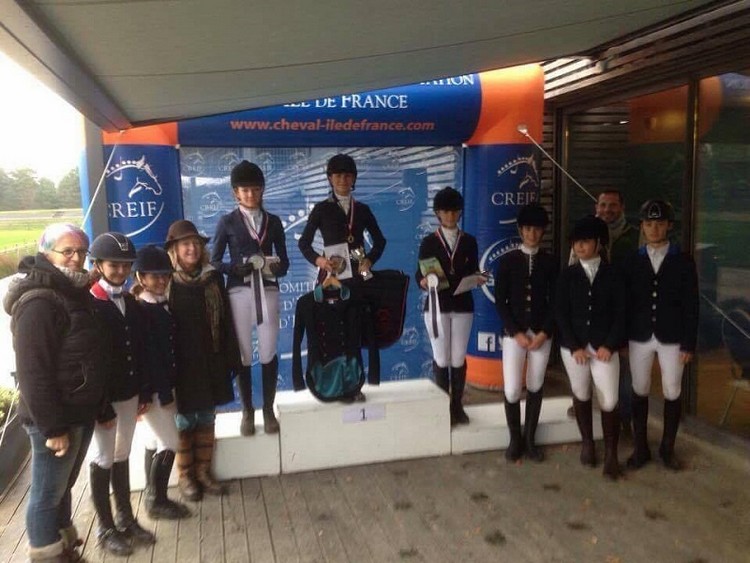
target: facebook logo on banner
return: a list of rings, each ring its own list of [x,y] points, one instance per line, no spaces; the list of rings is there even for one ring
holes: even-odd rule
[[[477,334],[477,350],[485,352],[495,352],[496,348],[497,335],[493,332],[483,332],[479,331]]]

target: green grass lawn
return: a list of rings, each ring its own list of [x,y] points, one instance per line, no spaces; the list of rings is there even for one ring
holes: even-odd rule
[[[52,210],[40,210],[6,211],[0,212],[0,278],[15,273],[19,258],[24,255],[34,253],[39,237],[46,226],[56,222],[70,222],[77,225],[81,223],[82,215],[81,209],[71,209],[61,210],[56,209]],[[17,245],[25,246],[17,249]]]

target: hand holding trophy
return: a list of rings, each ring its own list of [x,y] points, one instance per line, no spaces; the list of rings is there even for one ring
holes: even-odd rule
[[[370,270],[371,265],[370,261],[366,257],[364,249],[361,247],[351,250],[351,255],[353,259],[358,262],[358,270],[364,281],[367,281],[374,276]]]

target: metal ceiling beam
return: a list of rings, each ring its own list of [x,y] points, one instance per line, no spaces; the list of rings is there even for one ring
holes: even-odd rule
[[[64,49],[64,42],[40,25],[41,18],[35,17],[29,3],[21,0],[0,0],[0,48],[19,64],[103,129],[113,131],[130,128],[132,124],[120,107],[96,81],[89,72]]]

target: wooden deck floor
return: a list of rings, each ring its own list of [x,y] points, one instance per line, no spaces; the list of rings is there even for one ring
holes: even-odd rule
[[[688,468],[675,475],[655,463],[619,482],[610,484],[601,477],[600,471],[580,467],[577,446],[549,447],[545,464],[506,464],[498,452],[415,460],[274,477],[245,479],[231,482],[229,495],[194,504],[194,517],[179,522],[152,522],[140,513],[139,521],[156,532],[158,541],[151,549],[139,548],[128,562],[319,562],[416,561],[439,562],[491,561],[572,562],[596,561],[610,563],[641,562],[728,563],[750,561],[750,497],[748,461],[724,454],[689,439],[677,443]],[[24,510],[29,481],[28,466],[0,500],[0,561],[25,561]],[[93,512],[87,493],[86,479],[82,476],[75,490],[75,522],[86,540],[84,555],[88,561],[126,561],[122,558],[107,557],[95,546]],[[132,495],[134,506],[140,507],[141,493]],[[623,460],[628,448],[625,443],[620,451]]]

